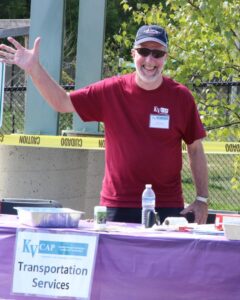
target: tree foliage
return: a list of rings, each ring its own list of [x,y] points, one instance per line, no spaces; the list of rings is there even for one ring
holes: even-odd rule
[[[26,19],[30,17],[30,6],[31,0],[1,0],[0,3],[0,19]]]
[[[239,0],[224,1],[212,0],[169,0],[162,3],[149,5],[148,0],[138,4],[135,10],[128,0],[121,1],[124,10],[129,16],[129,22],[121,24],[122,30],[121,34],[115,35],[115,40],[122,46],[123,45],[130,50],[132,46],[135,34],[132,30],[133,24],[139,26],[145,24],[158,24],[166,28],[170,41],[169,56],[165,70],[165,74],[184,84],[188,85],[192,89],[197,100],[202,119],[207,129],[209,129],[209,138],[220,140],[240,140],[240,134],[239,128],[240,122],[240,117],[239,108],[240,104],[239,93],[239,87],[233,87],[217,88],[210,84],[202,89],[202,84],[208,82],[235,81],[239,82],[240,76],[240,4]]]

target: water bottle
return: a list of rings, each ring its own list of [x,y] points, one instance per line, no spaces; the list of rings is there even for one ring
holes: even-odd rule
[[[147,226],[148,222],[148,218],[149,212],[155,212],[155,194],[152,188],[152,185],[150,184],[146,184],[145,187],[145,189],[142,194],[142,225],[145,227],[149,227]]]

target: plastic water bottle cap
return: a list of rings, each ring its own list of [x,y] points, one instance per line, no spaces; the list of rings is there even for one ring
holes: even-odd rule
[[[152,184],[146,184],[145,187],[148,188],[152,188]]]

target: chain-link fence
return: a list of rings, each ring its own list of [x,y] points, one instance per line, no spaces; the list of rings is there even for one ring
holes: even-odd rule
[[[235,81],[230,80],[225,82],[219,81],[207,82],[203,83],[198,86],[193,86],[193,91],[194,95],[197,100],[199,111],[202,118],[203,118],[205,127],[213,141],[217,131],[218,137],[222,135],[224,140],[233,141],[240,140],[240,135],[236,133],[239,132],[240,122],[239,103],[240,105],[240,81]]]
[[[2,128],[0,128],[0,132],[5,134],[16,133],[22,133],[24,130],[24,121],[25,101],[25,97],[26,87],[24,86],[8,86],[10,87],[5,87],[4,107],[3,114],[3,121]]]
[[[214,121],[205,128],[213,135],[215,129],[231,127],[239,131],[240,121],[239,108],[234,106],[234,103],[240,103],[239,96],[240,82],[218,82],[206,83],[194,88],[194,92],[198,99],[200,113],[203,114],[207,111],[204,121],[208,123],[209,114]],[[233,189],[232,182],[234,175],[234,163],[238,155],[222,154],[207,154],[209,169],[209,186],[211,202],[210,208],[215,209],[220,209],[240,211],[240,190]],[[0,133],[4,134],[19,133],[24,133],[24,115],[26,88],[23,84],[10,82],[9,86],[5,87],[4,111],[2,128],[0,128]],[[182,174],[184,194],[186,202],[191,202],[195,197],[195,192],[189,167],[187,155],[183,154],[183,169]],[[60,135],[63,130],[68,130],[73,129],[73,121],[72,114],[59,114],[59,120],[58,131]],[[233,130],[231,134],[227,136],[228,140],[238,142],[239,141]],[[74,85],[65,85],[64,88],[68,90],[74,89]],[[228,103],[233,104],[229,109],[226,108]],[[215,97],[215,102],[211,99]],[[224,107],[227,109],[223,112]],[[209,111],[206,110],[210,107]]]
[[[19,133],[24,133],[24,124],[25,108],[26,86],[19,83],[18,84],[6,86],[5,89],[3,115],[3,123],[0,129],[0,133],[4,134]],[[72,129],[73,123],[72,124],[73,117],[72,119],[72,114],[59,114],[59,124],[58,126],[60,134],[62,130],[68,129]],[[75,89],[73,85],[69,85],[62,86],[67,90]]]
[[[208,134],[208,138],[212,141],[218,139],[218,140],[226,141],[239,142],[240,138],[240,120],[239,107],[240,101],[239,97],[240,93],[240,82],[230,80],[225,82],[217,81],[203,83],[193,87],[194,96],[196,97],[200,114],[203,119]],[[233,179],[240,174],[236,174],[236,165],[239,164],[239,155],[217,154],[212,154],[207,154],[209,177],[209,192],[211,201],[210,208],[217,210],[227,210],[240,211],[240,189],[235,187]],[[184,155],[184,162],[182,174],[184,194],[187,202],[192,202],[196,194],[194,188],[190,174],[189,164],[187,164],[187,155]]]
[[[234,171],[234,164],[235,160],[238,155],[224,154],[207,154],[208,167],[209,175],[209,190],[210,208],[214,210],[225,210],[240,211],[240,190],[235,189],[233,188],[232,179],[235,176]],[[191,174],[190,167],[188,163],[188,159],[187,154],[183,154],[183,166],[182,175],[183,189],[186,203],[191,203],[195,198],[196,194],[192,180]]]

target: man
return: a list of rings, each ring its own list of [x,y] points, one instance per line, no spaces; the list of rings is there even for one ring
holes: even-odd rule
[[[106,79],[69,94],[50,77],[39,62],[39,52],[40,38],[36,38],[33,49],[29,50],[23,47],[13,38],[8,39],[14,47],[0,45],[0,56],[3,62],[17,65],[28,73],[41,94],[53,108],[59,112],[77,112],[84,121],[95,121],[104,122],[105,127],[106,151],[105,175],[103,181],[101,196],[101,204],[108,207],[108,219],[113,221],[132,222],[141,222],[141,195],[146,183],[152,184],[156,197],[156,209],[162,221],[168,216],[176,216],[190,212],[194,212],[195,222],[200,224],[206,222],[208,211],[208,182],[207,165],[201,140],[206,135],[199,117],[193,97],[186,87],[162,75],[163,68],[167,58],[168,46],[168,36],[162,27],[155,25],[147,25],[139,28],[132,51],[132,55],[137,72],[121,76]],[[186,142],[194,182],[196,189],[196,199],[184,210],[184,201],[182,193],[181,180],[182,154],[181,149],[182,140]]]

